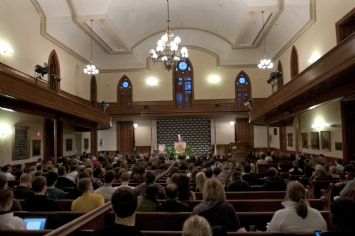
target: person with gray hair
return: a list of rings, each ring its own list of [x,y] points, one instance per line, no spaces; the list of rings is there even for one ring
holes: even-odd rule
[[[327,175],[323,166],[319,164],[318,163],[315,167],[315,170],[309,180],[309,183],[311,183],[317,180],[323,180],[332,179],[331,175]]]
[[[211,236],[212,234],[212,230],[210,225],[207,220],[203,217],[196,215],[192,216],[191,216],[184,222],[182,232],[182,236]]]

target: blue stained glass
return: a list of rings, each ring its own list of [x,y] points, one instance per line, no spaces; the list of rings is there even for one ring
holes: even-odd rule
[[[122,85],[124,88],[128,88],[129,87],[129,83],[125,81],[125,82],[122,83]]]
[[[239,78],[239,82],[242,84],[244,84],[246,80],[244,79],[246,78],[243,77]]]
[[[191,67],[189,65],[188,70],[191,71]]]
[[[247,97],[248,95],[248,93],[244,93],[244,96]]]
[[[248,82],[245,83],[248,84]]]
[[[186,70],[187,66],[188,66],[186,62],[180,62],[179,65],[179,69],[182,70]]]
[[[176,66],[175,71],[178,71],[178,68]]]

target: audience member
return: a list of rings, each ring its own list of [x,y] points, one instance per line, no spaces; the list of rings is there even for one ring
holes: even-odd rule
[[[335,165],[333,165],[329,167],[329,171],[332,178],[335,179],[339,179],[340,177],[341,176],[337,174],[338,172],[338,170]]]
[[[105,202],[103,196],[100,194],[93,193],[93,188],[91,180],[88,178],[84,178],[79,180],[77,186],[78,190],[83,194],[72,202],[71,209],[73,211],[77,211],[88,212],[104,204]]]
[[[18,187],[14,190],[13,191],[14,197],[17,199],[24,199],[32,197],[34,194],[34,192],[28,188],[32,187],[31,186],[31,175],[27,173],[23,173],[20,177],[20,183]]]
[[[207,178],[203,172],[199,172],[198,174],[197,172],[196,179],[196,192],[202,192],[204,187],[205,181],[206,183]]]
[[[62,166],[58,168],[58,177],[57,182],[55,186],[59,188],[66,187],[75,187],[75,183],[66,177],[67,174],[66,169],[64,166]]]
[[[166,199],[166,193],[164,188],[160,184],[156,184],[155,181],[156,176],[154,171],[147,171],[144,176],[145,180],[145,182],[139,185],[135,188],[136,193],[137,191],[138,196],[141,195],[143,195],[146,191],[146,189],[149,185],[154,184],[158,189],[157,197],[156,195],[155,198],[162,199]]]
[[[26,230],[26,227],[24,223],[23,219],[20,218],[16,216],[14,216],[14,213],[8,211],[12,208],[14,196],[12,192],[10,190],[6,189],[0,189],[0,229],[2,230],[6,229],[21,230]]]
[[[211,168],[209,167],[207,167],[204,172],[207,179],[212,178],[213,174],[213,172]]]
[[[273,161],[272,156],[271,158],[271,154],[268,150],[267,153],[267,157],[266,155],[265,160],[269,162],[269,161]]]
[[[239,171],[234,171],[232,175],[232,178],[233,180],[225,186],[225,190],[228,192],[249,191],[250,189],[248,183],[243,180],[242,179],[242,173]]]
[[[156,199],[156,195],[158,194],[158,188],[156,184],[152,183],[153,184],[148,185],[145,190],[145,194],[139,196],[138,199],[138,203],[137,212],[155,212],[157,207],[158,205],[159,207],[159,203]]]
[[[325,232],[321,235],[323,236],[353,236],[355,231],[355,222],[353,214],[354,214],[355,210],[355,202],[351,199],[341,197],[337,199],[332,203],[329,216],[329,220],[334,230],[333,232]]]
[[[251,173],[251,166],[250,164],[246,164],[245,166],[244,164],[244,169],[245,173],[242,175],[242,179],[248,183],[250,185],[261,185],[262,183],[262,182],[258,176],[253,173]]]
[[[213,176],[211,177],[218,179],[221,183],[225,183],[226,180],[218,175],[221,173],[221,169],[219,167],[215,167],[213,170]]]
[[[309,180],[309,183],[311,183],[317,180],[323,180],[329,179],[333,178],[329,175],[327,175],[325,171],[323,166],[319,164],[316,164],[315,169],[315,170]]]
[[[263,184],[261,190],[264,191],[285,191],[287,187],[287,185],[284,181],[283,179],[278,177],[278,173],[276,169],[272,167],[268,169],[265,175],[267,180],[266,179],[266,183]]]
[[[167,199],[166,202],[158,206],[157,205],[156,211],[159,212],[191,212],[191,209],[189,205],[185,203],[181,203],[178,199],[179,194],[178,190],[178,186],[174,184],[168,184],[166,188]]]
[[[115,179],[116,174],[115,173],[113,170],[110,170],[106,172],[104,176],[104,185],[101,187],[95,190],[94,193],[101,194],[104,198],[106,200],[110,200],[113,194],[117,188],[113,187],[112,186],[113,183]]]
[[[136,216],[135,212],[137,208],[137,195],[135,191],[127,187],[123,187],[116,190],[112,196],[111,201],[113,208],[114,213],[115,211],[115,222],[101,228],[95,230],[90,236],[103,236],[101,235],[110,236],[115,236],[118,234],[122,235],[137,236],[144,236],[135,226],[135,222]]]
[[[55,186],[57,182],[58,174],[55,172],[49,172],[45,175],[47,182],[47,189],[45,195],[50,199],[56,200],[57,199],[65,199],[66,197],[66,195],[63,190],[56,188]]]
[[[182,174],[180,174],[178,178],[177,183],[179,195],[179,200],[196,200],[196,197],[194,192],[190,190],[190,183],[189,179],[186,175]]]
[[[212,230],[210,225],[206,219],[200,216],[196,215],[192,216],[191,216],[184,222],[182,232],[182,236],[212,236]]]
[[[34,196],[33,196],[29,198],[25,199],[22,206],[24,211],[60,211],[62,210],[59,206],[54,200],[48,199],[46,195],[45,195],[47,188],[47,181],[45,177],[41,176],[38,176],[33,179],[32,184],[32,189],[34,192]]]
[[[204,216],[212,227],[218,225],[222,227],[227,231],[236,231],[241,228],[239,222],[238,218],[234,209],[232,205],[226,201],[226,197],[225,192],[223,186],[221,182],[213,178],[207,180],[203,189],[203,200],[201,203],[194,207],[192,213],[196,215]]]
[[[338,172],[342,172],[344,170],[344,166],[342,166],[342,160],[340,159],[335,159],[336,168],[338,169]]]
[[[15,175],[14,177],[11,173],[12,170],[11,165],[7,164],[8,165],[4,165],[2,168],[3,173],[6,177],[8,182],[9,181],[15,180]]]
[[[294,175],[299,175],[303,173],[301,172],[303,172],[301,168],[298,167],[298,163],[297,161],[293,161],[292,164],[293,167],[289,170],[289,174],[290,173]]]
[[[129,172],[125,172],[121,174],[121,185],[118,187],[116,188],[127,187],[128,187],[132,189],[135,189],[135,187],[131,186],[129,186],[130,175]]]
[[[223,169],[219,175],[219,177],[226,179],[224,180],[229,180],[231,177],[233,165],[230,163],[228,162],[227,161],[223,167]]]
[[[67,195],[67,199],[76,199],[81,196],[82,196],[82,194],[78,189],[77,185],[75,185],[74,189],[71,190]],[[83,171],[78,174],[78,181],[84,178],[89,178],[89,174],[85,171]]]
[[[301,183],[292,181],[287,185],[286,196],[286,201],[282,202],[282,205],[286,208],[281,210],[276,211],[270,223],[267,231],[313,231],[318,230],[327,231],[327,224],[318,210],[311,208],[306,200],[306,192],[304,187]]]

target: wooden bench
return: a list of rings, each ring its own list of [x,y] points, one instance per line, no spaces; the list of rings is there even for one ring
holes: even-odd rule
[[[229,200],[249,199],[284,199],[286,194],[286,191],[247,191],[243,192],[226,192],[226,199]],[[195,193],[196,197],[196,200],[202,200],[203,198],[203,196],[201,192],[197,192]]]
[[[61,207],[63,211],[71,211],[71,205],[73,201],[73,199],[61,199],[59,200],[55,200],[57,204]],[[21,205],[22,208],[23,206],[23,204],[25,200],[23,199],[19,199],[21,200],[18,200]]]
[[[336,183],[340,181],[339,179],[330,180],[332,179],[328,180],[316,180],[306,187],[307,191],[307,198],[310,199],[314,199],[319,198],[322,196],[321,189],[328,189],[330,183]]]

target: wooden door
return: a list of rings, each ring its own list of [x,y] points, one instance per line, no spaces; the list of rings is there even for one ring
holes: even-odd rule
[[[279,128],[280,132],[280,136],[279,134],[280,142],[280,149],[281,151],[285,151],[285,153],[287,149],[286,147],[287,143],[286,145],[286,135],[287,137],[286,131],[286,127],[281,127]]]
[[[134,140],[134,131],[133,122],[131,121],[117,121],[116,125],[117,145],[117,150],[119,150],[121,154],[132,154],[134,150],[135,141]]]
[[[252,146],[254,146],[254,136],[253,125],[249,124],[249,119],[247,118],[237,118],[236,121],[236,134],[235,141],[238,142],[247,142]]]

